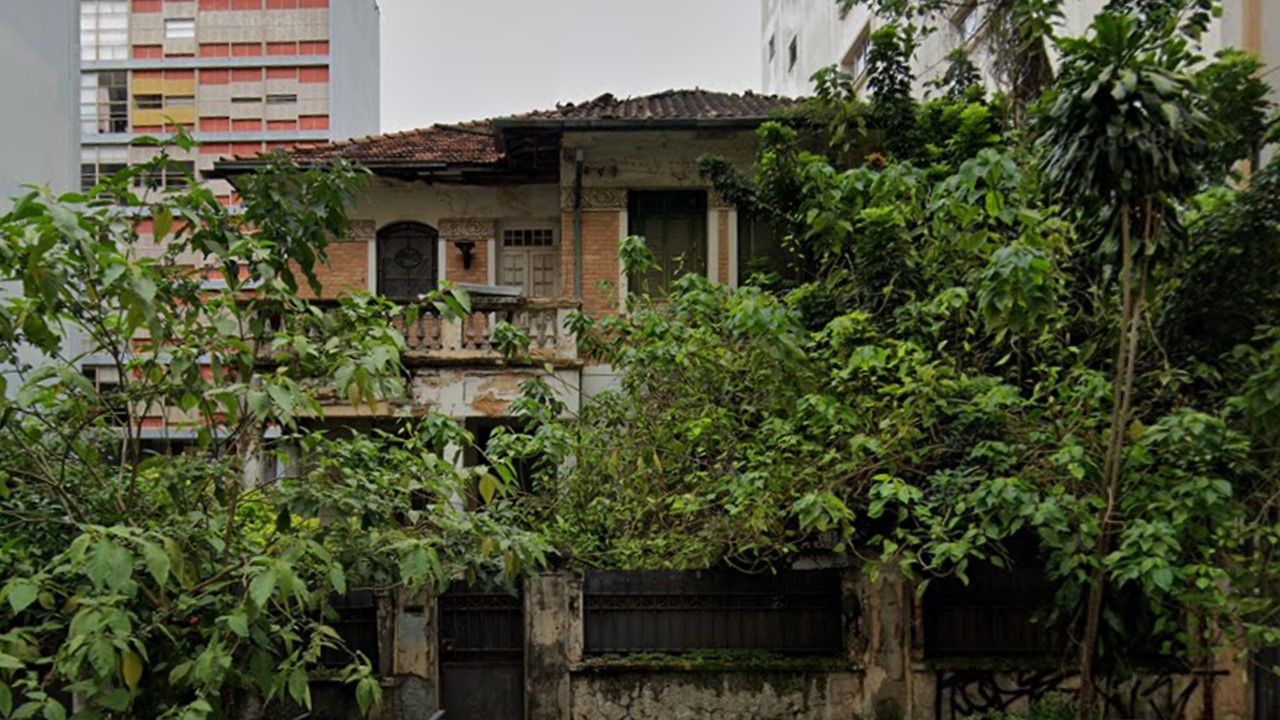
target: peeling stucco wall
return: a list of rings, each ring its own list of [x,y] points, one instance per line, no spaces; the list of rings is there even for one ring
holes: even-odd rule
[[[854,672],[788,672],[744,671],[731,673],[669,672],[585,673],[573,677],[572,720],[703,720],[773,720],[779,718],[810,718],[814,720],[854,719],[862,686],[859,678]]]

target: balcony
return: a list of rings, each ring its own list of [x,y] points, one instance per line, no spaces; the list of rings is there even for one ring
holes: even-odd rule
[[[567,324],[569,314],[582,306],[580,300],[519,297],[476,296],[471,297],[471,311],[460,319],[443,318],[430,303],[421,306],[417,318],[409,323],[404,316],[397,316],[392,323],[404,337],[406,345],[402,359],[407,366],[455,366],[534,365],[550,364],[556,367],[579,366],[577,343]],[[502,322],[511,325],[529,338],[528,352],[506,358],[494,331]],[[276,319],[275,328],[280,329],[288,326],[288,317]]]

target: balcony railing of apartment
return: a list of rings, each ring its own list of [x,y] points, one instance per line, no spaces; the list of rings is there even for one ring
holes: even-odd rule
[[[568,315],[582,306],[579,300],[518,297],[486,297],[472,295],[470,312],[461,318],[444,318],[430,303],[420,306],[416,318],[410,323],[403,315],[395,318],[393,324],[404,336],[406,344],[403,358],[406,364],[431,364],[454,365],[479,364],[535,364],[572,365],[578,362],[577,340],[568,328]],[[528,352],[505,357],[500,336],[494,330],[502,323],[509,324],[529,338]],[[288,317],[276,317],[276,329],[287,329],[289,322]],[[336,305],[336,301],[315,301],[319,306]]]

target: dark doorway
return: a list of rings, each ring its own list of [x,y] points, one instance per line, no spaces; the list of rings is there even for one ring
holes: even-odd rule
[[[439,600],[441,706],[449,720],[517,720],[524,717],[524,617],[522,596],[496,591],[489,591],[456,582]]]
[[[415,222],[401,222],[384,227],[377,233],[377,291],[385,297],[404,300],[414,299],[435,289],[437,285],[438,231],[430,226]]]

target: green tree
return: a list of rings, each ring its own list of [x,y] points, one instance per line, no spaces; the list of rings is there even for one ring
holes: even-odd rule
[[[461,312],[468,301],[462,293],[440,293],[409,309],[357,294],[331,307],[308,302],[298,291],[303,280],[313,289],[329,240],[346,232],[345,209],[364,174],[343,164],[304,171],[281,160],[240,181],[244,212],[227,209],[204,186],[164,193],[134,191],[141,176],[176,168],[164,155],[147,165],[130,169],[81,195],[30,191],[0,221],[0,276],[18,289],[0,303],[0,357],[15,363],[20,344],[35,345],[47,358],[37,367],[16,367],[16,383],[0,403],[0,577],[0,716],[57,718],[70,715],[57,693],[74,693],[84,701],[77,718],[227,718],[254,706],[310,705],[309,683],[325,652],[348,658],[336,672],[366,711],[379,700],[380,686],[366,658],[347,650],[332,625],[334,598],[359,587],[414,590],[458,578],[502,580],[543,561],[544,543],[511,524],[498,504],[468,513],[454,499],[478,481],[478,471],[458,471],[441,456],[445,444],[469,445],[470,436],[449,419],[431,416],[363,436],[323,431],[324,397],[364,405],[404,393],[396,315],[422,311]],[[85,354],[104,358],[119,384],[95,384],[81,373],[82,357],[62,343],[63,327],[81,331]],[[145,440],[143,418],[161,417],[194,435],[185,449],[171,452]],[[162,242],[159,255],[140,252],[137,225],[148,218]],[[209,284],[190,259],[210,263],[221,282]],[[284,470],[269,483],[262,475],[264,462]],[[497,494],[507,485],[488,479]]]
[[[1130,432],[1144,311],[1153,264],[1170,254],[1170,233],[1177,230],[1177,208],[1199,189],[1205,177],[1206,148],[1211,137],[1210,121],[1193,98],[1197,88],[1188,70],[1192,59],[1183,42],[1157,36],[1141,26],[1137,17],[1103,14],[1094,20],[1091,38],[1060,42],[1064,52],[1063,70],[1044,116],[1038,143],[1043,152],[1043,175],[1050,192],[1108,219],[1099,249],[1115,267],[1121,302],[1119,336],[1112,380],[1113,405],[1102,477],[1105,505],[1100,517],[1099,560],[1111,553],[1113,521],[1125,467],[1125,442]],[[1100,561],[1090,588],[1082,646],[1080,718],[1093,718],[1096,701],[1093,672],[1102,615],[1106,575]]]

